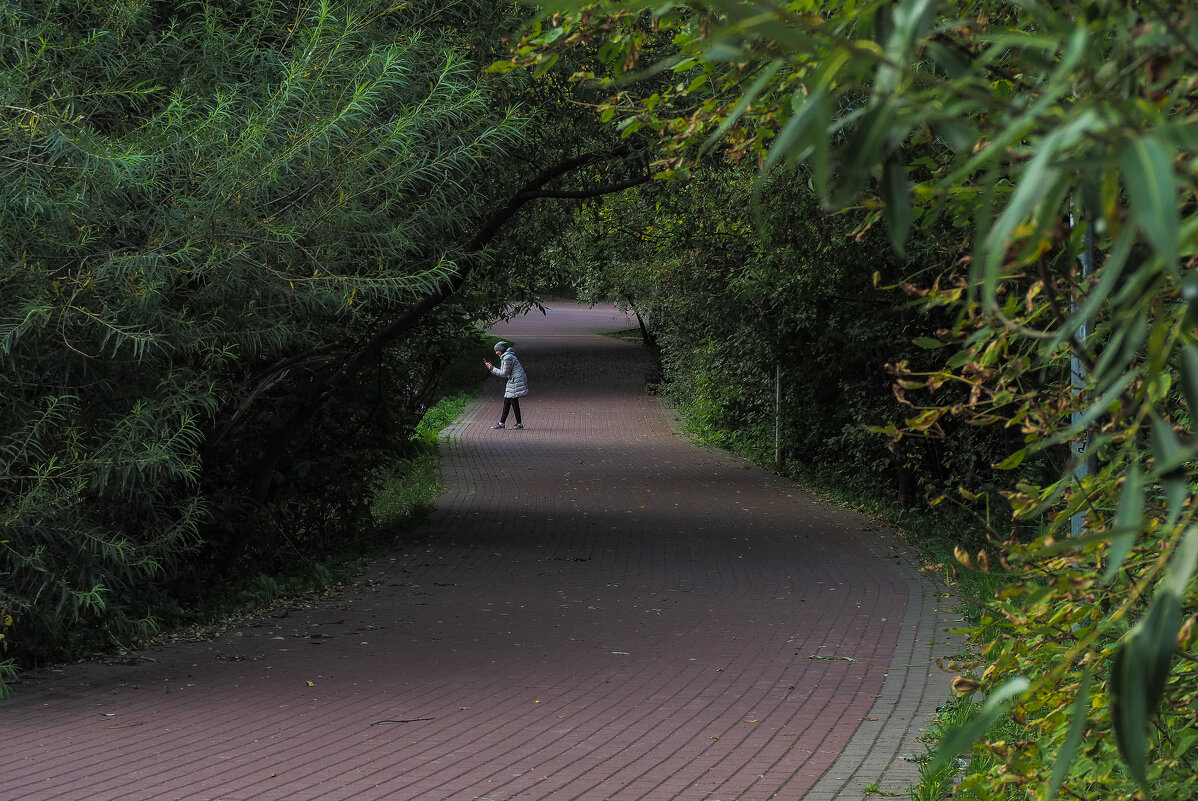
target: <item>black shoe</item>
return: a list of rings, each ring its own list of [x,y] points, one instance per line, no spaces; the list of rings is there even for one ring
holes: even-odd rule
[[[513,429],[522,429],[525,427],[520,423],[516,423],[513,427]]]
[[[504,423],[498,422],[491,426],[492,430],[504,429],[505,427]]]

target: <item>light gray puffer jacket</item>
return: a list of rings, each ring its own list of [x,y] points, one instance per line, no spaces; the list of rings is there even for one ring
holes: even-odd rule
[[[507,379],[504,397],[509,398],[523,397],[528,394],[528,386],[526,372],[518,360],[513,348],[508,348],[502,356],[500,366],[491,369],[492,374],[498,377]]]

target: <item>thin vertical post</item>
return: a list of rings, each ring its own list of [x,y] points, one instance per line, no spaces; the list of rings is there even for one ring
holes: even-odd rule
[[[1088,429],[1081,432],[1073,442],[1073,473],[1075,480],[1080,481],[1091,473],[1096,467],[1093,456],[1087,452],[1090,433]],[[1092,273],[1094,260],[1094,242],[1091,224],[1087,224],[1083,236],[1083,247],[1079,257],[1082,281]],[[1085,381],[1084,367],[1079,357],[1075,353],[1071,358],[1071,377],[1072,391],[1075,397],[1082,391]],[[1071,517],[1071,534],[1075,537],[1081,536],[1084,530],[1084,514],[1080,510]],[[1089,331],[1089,320],[1083,320],[1075,335],[1078,344],[1084,347]],[[1072,421],[1075,426],[1080,423],[1083,412],[1079,410],[1072,413]],[[1071,310],[1076,311],[1078,304],[1076,294],[1071,303]]]
[[[780,362],[776,362],[775,369],[775,463],[778,468],[782,468],[781,422],[782,391],[781,388],[781,373]]]

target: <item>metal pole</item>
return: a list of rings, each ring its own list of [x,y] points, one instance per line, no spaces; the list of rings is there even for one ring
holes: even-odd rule
[[[781,402],[782,398],[780,362],[776,362],[775,371],[775,461],[778,468],[782,467],[781,424]]]
[[[1087,453],[1090,433],[1087,429],[1073,442],[1073,472],[1075,480],[1079,481],[1089,475],[1096,469],[1094,457]],[[1083,280],[1093,272],[1094,258],[1094,242],[1091,224],[1087,226],[1083,234],[1083,250],[1078,256]],[[1079,358],[1075,354],[1071,359],[1071,381],[1074,395],[1079,395],[1084,386],[1085,378],[1084,368]],[[1084,514],[1079,511],[1071,517],[1071,533],[1075,538],[1082,535],[1084,528]],[[1089,333],[1089,321],[1084,319],[1075,336],[1078,343],[1084,345]],[[1075,411],[1072,416],[1072,422],[1077,426],[1082,415],[1082,411]],[[1075,312],[1077,305],[1077,299],[1075,295],[1070,306]]]

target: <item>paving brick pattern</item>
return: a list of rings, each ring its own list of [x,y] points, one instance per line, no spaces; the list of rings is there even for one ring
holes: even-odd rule
[[[213,641],[152,649],[130,665],[82,664],[31,676],[0,709],[0,799],[15,801],[138,799],[476,801],[824,801],[865,798],[867,785],[898,793],[915,781],[920,730],[947,694],[947,677],[933,662],[956,648],[942,591],[919,572],[907,547],[888,532],[851,513],[822,507],[792,484],[728,455],[691,446],[672,430],[671,414],[643,390],[648,363],[641,347],[595,332],[632,327],[623,314],[562,304],[497,327],[497,334],[516,342],[533,390],[523,403],[525,430],[489,430],[501,406],[499,381],[450,430],[444,453],[445,495],[423,530],[427,537],[382,559],[337,600],[254,619]]]

